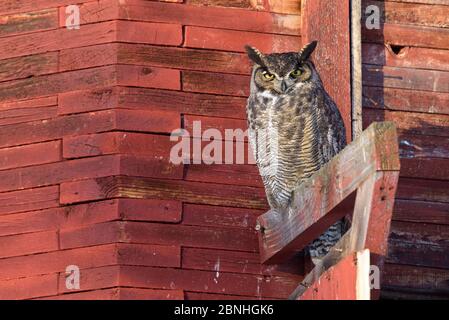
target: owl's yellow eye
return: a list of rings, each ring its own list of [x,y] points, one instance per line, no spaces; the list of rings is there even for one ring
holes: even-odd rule
[[[263,71],[262,74],[266,80],[271,81],[275,78],[275,76],[267,71]]]
[[[295,70],[290,73],[290,75],[292,78],[296,78],[300,76],[301,76],[302,72],[301,70],[297,69]]]

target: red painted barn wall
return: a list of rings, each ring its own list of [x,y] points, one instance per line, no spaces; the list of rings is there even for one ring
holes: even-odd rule
[[[401,173],[398,188],[389,243],[389,255],[385,269],[383,285],[383,298],[447,298],[449,290],[449,90],[449,5],[448,1],[427,0],[423,1],[364,1],[364,8],[369,5],[376,5],[385,13],[382,18],[381,30],[363,30],[363,118],[365,128],[371,121],[393,120],[398,126],[401,161]]]
[[[266,52],[297,49],[301,46],[299,1],[189,0],[179,3],[137,0],[75,1],[81,4],[81,30],[64,29],[65,7],[73,1],[44,1],[18,0],[0,4],[0,298],[25,299],[44,298],[57,299],[171,299],[286,298],[303,276],[301,259],[279,266],[261,266],[258,262],[258,247],[254,226],[255,217],[267,208],[257,169],[250,165],[173,165],[168,162],[172,143],[167,136],[178,127],[191,128],[194,120],[201,120],[203,128],[246,128],[245,107],[249,81],[249,63],[243,53],[243,45],[249,43]],[[387,12],[383,32],[364,32],[364,125],[376,120],[395,120],[401,132],[402,172],[390,242],[390,254],[384,278],[385,297],[417,297],[440,296],[448,290],[448,187],[447,164],[448,70],[448,6],[439,1],[423,1],[419,4],[403,1],[374,2]],[[81,268],[81,289],[69,291],[65,286],[65,268],[73,263]],[[384,42],[407,47],[397,56],[384,49]]]
[[[253,166],[236,166],[174,165],[169,162],[170,148],[175,144],[169,140],[170,131],[182,127],[188,128],[194,120],[201,119],[204,127],[246,127],[245,105],[248,92],[250,67],[242,47],[248,43],[267,51],[297,50],[301,47],[299,3],[292,1],[282,5],[233,1],[188,1],[180,3],[134,0],[81,1],[81,29],[65,30],[65,6],[73,1],[16,1],[0,2],[0,299],[23,299],[173,299],[286,298],[302,278],[302,267],[298,260],[282,268],[258,264],[258,245],[254,227],[255,219],[267,206],[258,174]],[[77,265],[81,272],[80,290],[69,290],[65,283],[67,265]]]

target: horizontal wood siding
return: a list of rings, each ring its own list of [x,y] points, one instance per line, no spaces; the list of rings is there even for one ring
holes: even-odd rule
[[[0,161],[0,299],[235,299],[286,298],[303,277],[302,260],[298,257],[282,266],[263,266],[259,262],[255,220],[267,207],[259,175],[252,165],[210,166],[202,165],[175,165],[170,162],[170,149],[176,143],[168,138],[171,131],[182,127],[190,129],[193,120],[201,119],[204,127],[213,126],[246,128],[245,106],[249,83],[250,64],[242,47],[249,42],[267,52],[275,50],[298,50],[301,46],[299,1],[288,1],[287,5],[255,6],[250,2],[231,1],[206,3],[201,1],[89,0],[76,1],[80,7],[81,26],[79,30],[65,29],[66,7],[73,1],[53,0],[32,1],[18,0],[0,3]],[[65,270],[68,265],[77,265],[81,271],[80,290],[70,290],[65,287]]]
[[[381,19],[381,30],[363,30],[363,118],[365,128],[373,121],[386,120],[395,121],[398,127],[401,161],[401,176],[394,211],[389,244],[389,255],[385,269],[382,296],[389,299],[410,298],[423,299],[448,297],[449,289],[449,262],[446,258],[449,254],[448,237],[449,191],[449,150],[447,146],[447,138],[449,131],[449,9],[447,1],[430,0],[422,1],[378,1],[364,0],[362,12],[369,5],[377,5],[383,13]]]
[[[206,0],[163,1],[129,0],[77,0],[81,13],[81,29],[72,31],[65,28],[65,7],[73,2],[64,0],[18,0],[0,2],[0,171],[0,298],[23,299],[233,299],[286,298],[303,278],[304,268],[301,256],[276,267],[259,264],[258,242],[254,228],[256,218],[268,208],[257,167],[248,163],[251,158],[244,136],[245,164],[223,165],[188,164],[176,166],[168,161],[173,143],[169,138],[171,131],[181,127],[191,130],[194,121],[201,120],[202,129],[246,129],[245,106],[249,88],[250,64],[244,53],[243,44],[252,44],[267,52],[299,49],[302,43],[300,1]],[[446,0],[419,0],[385,1],[363,0],[363,10],[372,3],[384,10],[382,30],[363,30],[364,96],[364,125],[383,119],[395,121],[399,128],[402,165],[390,239],[390,252],[385,271],[383,297],[441,297],[448,292],[449,172],[449,21],[449,7]],[[72,264],[79,265],[82,274],[81,290],[69,290],[64,286],[65,268]],[[198,139],[190,137],[191,146]],[[234,153],[238,145],[231,142]]]

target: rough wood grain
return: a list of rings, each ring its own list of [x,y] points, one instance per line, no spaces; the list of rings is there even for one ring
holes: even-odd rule
[[[58,27],[58,13],[57,9],[45,9],[47,10],[29,12],[20,14],[13,14],[5,16],[0,16],[0,37],[9,36],[19,34],[44,30],[55,29]]]
[[[449,71],[449,51],[447,50],[433,49],[429,48],[393,46],[389,45],[369,43],[364,43],[362,47],[363,60],[365,64],[398,67],[436,70]],[[400,50],[397,52],[393,51],[392,48]]]
[[[126,19],[167,23],[178,23],[184,25],[247,31],[266,33],[271,33],[295,35],[299,35],[300,31],[300,21],[299,16],[292,15],[274,14],[266,12],[258,12],[242,9],[232,9],[212,7],[201,7],[193,5],[183,4],[176,4],[137,0],[125,0],[121,2],[119,14],[119,19]]]
[[[388,23],[383,25],[380,30],[373,29],[373,30],[362,29],[362,40],[368,42],[383,43],[387,43],[395,45],[404,46],[421,47],[441,49],[447,49],[449,46],[449,28],[442,28],[395,24]]]
[[[364,64],[363,67],[363,85],[393,88],[412,89],[426,91],[440,92],[449,93],[449,72],[445,71],[427,70],[414,69],[383,66],[373,66]]]
[[[305,44],[315,40],[318,40],[318,46],[315,51],[313,60],[316,65],[327,91],[336,103],[342,115],[345,124],[347,135],[347,141],[351,140],[351,80],[350,19],[350,1],[347,0],[335,2],[323,0],[302,0],[302,42]]]
[[[68,114],[116,108],[119,106],[124,109],[142,110],[155,109],[163,111],[176,111],[182,113],[195,115],[204,115],[237,119],[246,119],[245,106],[246,108],[246,98],[238,97],[191,93],[165,90],[157,90],[146,88],[139,88],[123,87],[113,88],[104,88],[78,91],[65,93],[59,95],[59,108],[58,113],[63,114]]]
[[[414,3],[401,3],[406,1],[393,2],[391,1],[382,1],[364,0],[362,9],[363,17],[366,20],[365,8],[370,5],[375,5],[380,8],[381,18],[381,23],[407,24],[424,26],[441,27],[449,27],[449,8],[444,0],[430,1],[409,1]],[[424,4],[416,4],[419,2]]]
[[[27,211],[38,210],[55,207],[59,207],[59,186],[50,186],[48,187],[22,190],[2,193],[0,193],[0,215],[22,212]],[[0,229],[2,229],[1,225]]]
[[[415,112],[449,114],[449,93],[425,91],[391,88],[364,86],[363,91],[364,100],[363,101],[363,107],[373,108],[387,110],[398,110],[411,112]]]
[[[118,176],[107,178],[87,180],[77,182],[65,183],[61,184],[61,203],[73,203],[119,197],[142,199],[150,198],[163,199],[169,199],[191,203],[222,206],[237,207],[257,209],[267,209],[264,189],[242,186],[233,186],[210,183],[203,183],[186,181],[164,180],[150,179],[139,177],[132,177]]]
[[[356,291],[357,283],[357,260],[354,255],[349,255],[334,266],[327,270],[313,283],[307,289],[297,300],[357,300],[357,295]]]
[[[256,47],[264,53],[279,52],[299,51],[301,47],[301,40],[300,36],[280,35],[230,30],[206,28],[201,27],[187,26],[185,36],[186,37],[184,45],[185,47],[217,50],[226,51],[244,52],[244,46],[248,44]]]

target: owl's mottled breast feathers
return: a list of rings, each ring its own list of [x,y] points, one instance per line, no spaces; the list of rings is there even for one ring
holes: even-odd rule
[[[346,146],[344,123],[336,105],[325,90],[317,70],[309,58],[316,46],[316,42],[312,42],[298,52],[265,55],[255,48],[247,47],[248,56],[254,63],[251,80],[251,93],[248,99],[247,110],[250,143],[262,178],[270,207],[284,214],[292,201],[293,191],[300,182],[309,177]],[[309,252],[312,258],[323,257],[340,238],[344,230],[344,223],[339,220],[309,246]]]
[[[250,141],[265,187],[270,206],[276,208],[285,208],[291,201],[292,192],[300,181],[308,177],[336,154],[346,145],[344,125],[340,114],[335,104],[326,92],[313,63],[307,59],[311,53],[303,60],[300,53],[290,53],[263,55],[257,51],[261,65],[256,63],[253,68],[250,97],[248,98],[247,111]],[[262,74],[257,75],[264,70],[274,75],[274,79],[265,81]],[[298,77],[294,78],[288,75],[299,68]]]

